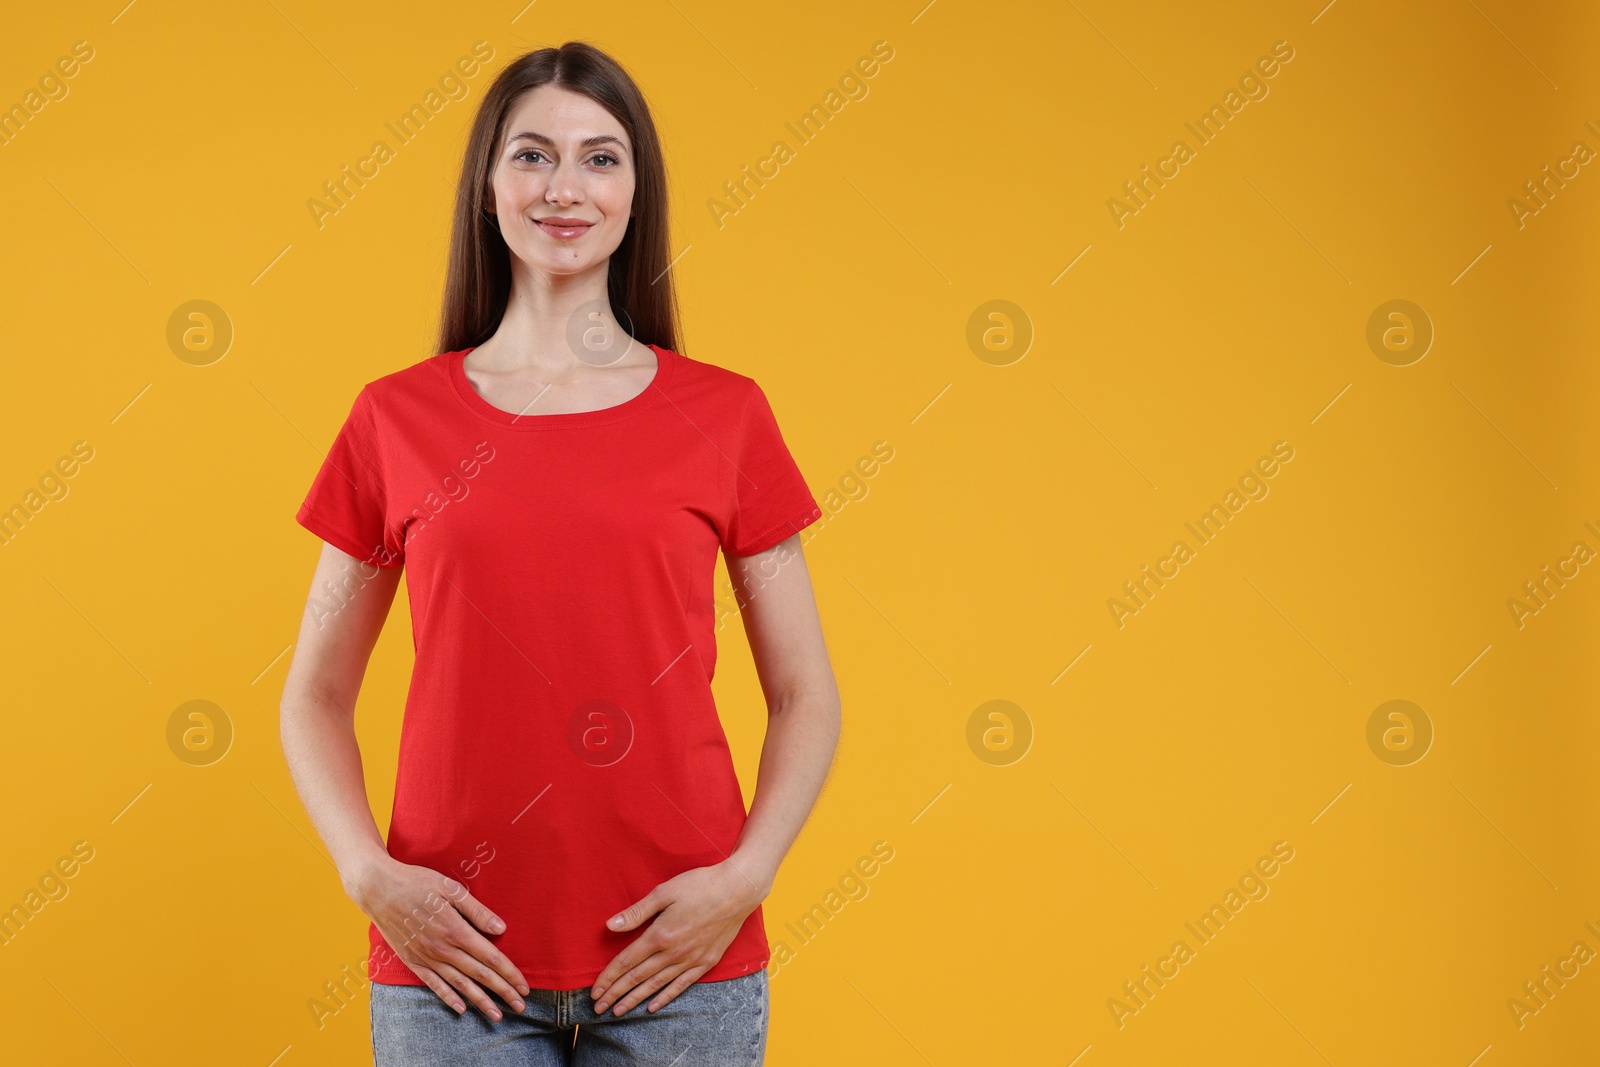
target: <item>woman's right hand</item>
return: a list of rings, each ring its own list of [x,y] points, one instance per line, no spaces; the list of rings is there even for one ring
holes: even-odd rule
[[[502,1013],[485,991],[485,986],[520,1013],[530,987],[518,968],[483,935],[504,933],[506,923],[470,894],[462,883],[429,868],[407,864],[385,856],[346,884],[347,893],[376,926],[391,948],[439,997],[459,1014],[467,1010],[461,996],[471,1000],[490,1020],[500,1021]]]

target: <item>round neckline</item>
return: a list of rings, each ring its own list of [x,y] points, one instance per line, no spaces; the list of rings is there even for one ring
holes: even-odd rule
[[[456,393],[465,406],[479,417],[503,427],[515,430],[557,429],[595,426],[627,418],[655,404],[671,377],[675,364],[675,354],[670,350],[646,342],[657,358],[656,372],[644,390],[620,404],[586,411],[537,414],[520,414],[502,409],[491,403],[477,392],[464,369],[464,358],[478,346],[473,346],[446,354],[448,372]]]

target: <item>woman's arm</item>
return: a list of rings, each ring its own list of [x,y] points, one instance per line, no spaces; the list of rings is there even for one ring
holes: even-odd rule
[[[394,597],[401,568],[382,568],[369,580],[357,560],[325,543],[315,573],[280,705],[280,733],[288,765],[306,810],[330,851],[347,893],[365,870],[389,857],[367,800],[361,758],[354,731],[354,710],[366,667]]]
[[[778,867],[805,823],[826,780],[841,731],[841,704],[798,534],[760,554],[726,559],[740,599],[744,624],[770,715],[751,808],[732,855],[718,865],[690,870],[666,882],[610,922],[611,930],[632,930],[659,913],[659,917],[605,968],[590,991],[599,1013],[613,1006],[619,1016],[659,990],[647,1009],[655,1012],[694,982],[719,960],[746,918],[770,893]]]
[[[332,855],[346,893],[371,918],[399,957],[458,1013],[466,1010],[457,989],[494,1020],[501,1014],[479,984],[488,987],[521,1012],[528,985],[518,969],[478,931],[501,934],[505,924],[455,880],[431,869],[397,862],[388,853],[367,800],[362,763],[354,727],[354,711],[366,667],[398,587],[401,568],[370,568],[333,546],[324,543],[280,705],[280,735],[291,774],[309,816]]]
[[[807,820],[829,774],[842,726],[841,701],[825,642],[811,581],[798,534],[756,557],[729,557],[730,576],[741,601],[741,613],[769,715],[751,810],[729,864],[758,886],[762,900],[770,893],[779,865]]]

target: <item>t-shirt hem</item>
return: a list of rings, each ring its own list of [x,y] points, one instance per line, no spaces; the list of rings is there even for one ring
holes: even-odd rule
[[[760,535],[751,539],[737,550],[725,550],[728,555],[741,557],[755,555],[767,550],[806,528],[822,516],[821,508],[813,504],[812,508],[803,516],[787,519],[767,529]]]
[[[553,990],[589,989],[593,985],[603,967],[593,970],[541,971],[519,968],[531,988]],[[765,952],[749,961],[730,960],[726,957],[700,977],[697,982],[717,982],[746,976],[765,969],[770,964],[770,952]],[[375,983],[389,985],[427,985],[404,962],[397,960],[379,967],[369,980]],[[707,977],[716,971],[718,977]]]
[[[385,564],[379,557],[381,553],[376,547],[361,548],[357,541],[318,512],[302,506],[296,515],[296,521],[306,529],[330,544],[361,562],[368,563],[381,567],[396,567],[402,565],[403,560],[391,560]]]

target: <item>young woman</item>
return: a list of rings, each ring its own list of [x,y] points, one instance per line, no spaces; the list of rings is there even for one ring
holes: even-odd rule
[[[662,152],[643,95],[616,61],[579,41],[520,56],[483,96],[470,134],[457,195],[438,354],[364,385],[296,517],[325,542],[282,702],[282,743],[297,787],[353,901],[369,916],[372,1038],[377,1064],[761,1064],[766,1043],[768,950],[760,906],[826,779],[840,729],[840,705],[798,533],[821,514],[783,440],[768,400],[753,379],[678,353]],[[352,719],[359,686],[403,569],[407,577],[416,659],[403,719],[394,805],[386,846],[368,804]],[[748,816],[710,688],[717,654],[713,572],[720,547],[734,583],[770,716]]]

